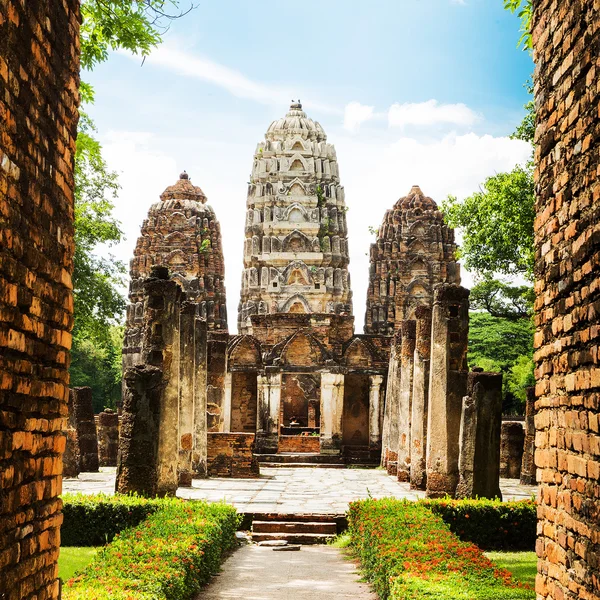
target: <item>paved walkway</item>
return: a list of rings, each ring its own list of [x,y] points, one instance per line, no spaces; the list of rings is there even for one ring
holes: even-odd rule
[[[234,552],[223,565],[223,571],[197,596],[197,600],[231,600],[235,599],[252,600],[319,600],[376,600],[377,596],[371,592],[368,585],[359,581],[359,575],[353,562],[345,558],[342,550],[327,546],[302,546],[300,551],[292,552],[273,551],[273,549],[254,545],[246,545]]]
[[[424,492],[410,490],[409,484],[401,483],[381,469],[278,468],[261,468],[261,477],[256,479],[242,479],[214,478],[193,480],[191,488],[179,488],[177,496],[188,499],[223,500],[235,506],[240,512],[253,513],[292,513],[341,514],[346,513],[349,501],[366,498],[396,497],[414,500],[424,497]],[[102,492],[111,494],[114,490],[115,468],[103,468],[100,473],[81,473],[78,479],[63,479],[63,492],[82,492],[88,494]],[[528,498],[537,491],[535,486],[521,486],[517,480],[501,479],[501,489],[505,500]]]

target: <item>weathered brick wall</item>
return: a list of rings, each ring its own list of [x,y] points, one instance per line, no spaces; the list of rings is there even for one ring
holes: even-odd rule
[[[258,462],[254,455],[255,434],[243,433],[226,433],[208,432],[208,475],[212,477],[253,478],[259,476],[259,467]]]
[[[284,436],[279,436],[278,445],[278,453],[320,453],[320,440],[319,436],[302,436],[286,435]]]
[[[536,134],[536,332],[535,336],[536,386],[536,465],[539,484],[537,551],[539,558],[536,588],[539,599],[600,599],[600,579],[598,567],[600,556],[600,440],[598,424],[600,381],[598,342],[600,335],[600,179],[598,91],[600,87],[597,67],[600,42],[600,4],[589,0],[538,0],[534,5],[533,30],[535,73],[535,93],[538,118]]]
[[[0,489],[0,597],[13,600],[57,598],[58,593],[57,566],[61,505],[61,455],[64,449],[68,393],[68,372],[72,322],[73,176],[78,95],[78,1],[49,2],[40,0],[0,0]]]
[[[520,478],[525,438],[525,433],[523,423],[516,421],[507,421],[502,423],[501,430],[500,463],[500,477],[513,479]]]

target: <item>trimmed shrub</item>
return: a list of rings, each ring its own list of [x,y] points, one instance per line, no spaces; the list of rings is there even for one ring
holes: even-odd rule
[[[195,596],[214,573],[218,572],[223,554],[234,546],[239,517],[232,506],[219,503],[212,504],[171,498],[160,500],[160,508],[136,527],[128,529],[116,535],[112,543],[103,548],[83,573],[66,582],[63,588],[63,599],[68,600],[187,600]]]
[[[97,494],[99,495],[67,494],[62,496],[64,520],[61,529],[61,546],[100,546],[112,541],[116,534],[129,527],[135,526],[142,522],[151,514],[157,511],[163,501],[159,499],[149,499],[136,496]]]
[[[349,512],[349,526],[352,542],[365,574],[382,600],[414,600],[426,598],[450,600],[527,600],[535,598],[534,589],[514,581],[508,571],[496,567],[474,544],[460,540],[443,520],[421,503],[386,498],[379,500],[368,500],[350,503]]]
[[[422,500],[421,503],[443,519],[450,527],[451,531],[462,540],[472,542],[482,549],[487,550],[531,550],[535,549],[537,513],[535,502],[531,500],[504,502],[497,500],[480,499],[470,500],[456,500],[448,498],[435,500]]]

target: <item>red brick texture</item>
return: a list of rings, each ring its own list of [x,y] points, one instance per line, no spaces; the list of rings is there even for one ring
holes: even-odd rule
[[[0,596],[3,600],[44,599],[58,597],[57,561],[60,536],[62,454],[64,450],[68,395],[68,372],[72,322],[73,214],[73,175],[78,97],[78,1],[49,2],[40,0],[0,0],[0,501]]]
[[[254,455],[255,434],[243,433],[224,433],[208,432],[208,476],[213,477],[252,478],[259,476],[259,467],[258,462]]]
[[[279,436],[278,445],[278,453],[320,453],[320,440],[319,436],[286,435]]]
[[[536,331],[535,335],[536,387],[536,446],[535,459],[540,487],[538,495],[538,575],[536,584],[537,598],[547,600],[600,599],[600,445],[599,422],[600,374],[598,347],[600,336],[600,181],[598,92],[600,88],[598,49],[600,45],[600,3],[589,0],[539,0],[534,3],[533,34],[535,63],[535,92],[538,121],[536,133]]]

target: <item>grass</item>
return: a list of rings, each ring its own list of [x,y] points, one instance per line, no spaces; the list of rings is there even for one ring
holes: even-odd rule
[[[537,558],[535,552],[485,552],[486,556],[492,560],[497,565],[501,568],[508,570],[513,576],[515,580],[534,586],[537,569]]]
[[[328,545],[333,547],[342,549],[351,547],[351,536],[349,532],[345,532],[335,536],[335,537],[328,541]]]
[[[97,547],[70,547],[61,547],[58,563],[59,569],[59,577],[64,581],[66,581],[74,576],[75,573],[84,569],[93,559],[98,549]]]

